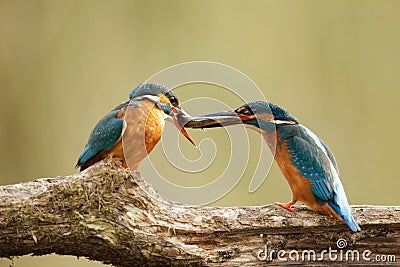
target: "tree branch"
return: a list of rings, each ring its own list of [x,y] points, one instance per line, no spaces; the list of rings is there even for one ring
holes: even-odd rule
[[[281,255],[288,259],[290,250],[296,250],[301,254],[305,250],[314,250],[320,256],[320,251],[330,248],[338,250],[336,241],[341,238],[347,240],[347,246],[342,251],[359,250],[361,263],[366,261],[361,256],[362,251],[371,250],[370,260],[374,260],[377,254],[394,255],[399,263],[400,247],[400,207],[357,206],[352,208],[356,218],[361,223],[362,232],[353,233],[341,222],[316,213],[304,207],[297,207],[297,212],[291,213],[271,205],[259,207],[208,207],[183,205],[163,199],[143,180],[139,173],[131,173],[112,162],[104,161],[83,172],[69,176],[52,178],[44,178],[21,184],[0,186],[0,257],[9,257],[29,254],[42,255],[51,253],[80,256],[118,266],[156,266],[173,265],[210,266],[259,265],[261,260],[272,261],[276,264],[289,264],[277,258],[277,250],[284,250],[287,254]],[[327,254],[322,254],[321,258],[307,263],[327,263],[331,261]]]

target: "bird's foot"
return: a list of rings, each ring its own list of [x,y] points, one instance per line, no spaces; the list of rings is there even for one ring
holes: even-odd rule
[[[293,205],[297,202],[295,201],[291,201],[287,203],[284,203],[276,202],[275,205],[278,206],[282,207],[286,209],[291,212],[295,212],[296,211],[292,208],[292,204]]]

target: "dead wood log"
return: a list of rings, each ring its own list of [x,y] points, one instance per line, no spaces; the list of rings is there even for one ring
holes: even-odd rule
[[[398,264],[400,259],[400,207],[356,206],[352,207],[356,220],[360,222],[361,232],[353,233],[341,222],[316,213],[304,207],[296,207],[297,212],[291,213],[271,205],[259,207],[209,207],[185,205],[169,201],[160,197],[140,175],[121,168],[114,162],[104,161],[81,173],[63,177],[43,178],[24,183],[0,187],[0,257],[10,257],[30,254],[43,255],[51,253],[83,257],[117,266],[256,266],[267,263],[278,265],[299,264],[323,264],[335,261],[345,261],[349,264],[375,264],[384,257],[389,264]],[[329,248],[336,251],[331,259],[328,252]],[[338,241],[346,242],[345,246],[340,248]],[[358,251],[358,261],[356,256],[354,251]],[[366,258],[362,253],[370,254]]]

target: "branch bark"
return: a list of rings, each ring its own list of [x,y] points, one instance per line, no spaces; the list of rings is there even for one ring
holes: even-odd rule
[[[294,214],[272,205],[257,207],[212,207],[192,206],[174,203],[160,197],[149,184],[145,182],[138,172],[132,173],[109,161],[103,161],[81,173],[63,177],[37,179],[30,182],[0,187],[0,257],[10,257],[30,254],[41,255],[52,253],[83,257],[117,266],[163,266],[167,265],[214,266],[257,266],[265,261],[283,265],[305,263],[302,259],[302,251],[312,250],[316,252],[316,260],[305,261],[309,264],[320,264],[332,262],[327,253],[321,255],[321,251],[331,248],[337,251],[338,260],[346,260],[343,255],[340,259],[340,251],[359,250],[361,260],[354,259],[353,263],[366,263],[370,265],[362,255],[363,251],[370,250],[369,259],[376,260],[375,256],[381,254],[395,258],[390,258],[393,264],[400,261],[400,207],[352,206],[353,211],[362,228],[361,232],[353,233],[341,222],[316,213],[303,207],[297,207]],[[347,240],[347,246],[340,250],[335,242],[341,238]],[[290,262],[286,262],[277,258],[277,250],[282,250],[287,253],[279,255]],[[299,261],[291,261],[290,256],[297,257]],[[296,250],[299,254],[294,253],[290,254],[290,250]]]

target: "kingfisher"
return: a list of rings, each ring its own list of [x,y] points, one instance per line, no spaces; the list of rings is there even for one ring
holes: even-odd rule
[[[160,139],[164,128],[165,119],[171,117],[174,121],[177,128],[192,144],[196,146],[184,128],[180,126],[175,114],[188,114],[180,107],[180,103],[177,97],[171,90],[164,86],[156,83],[144,83],[139,85],[129,93],[129,100],[122,103],[116,107],[99,121],[92,131],[76,165],[82,171],[99,161],[105,158],[110,158],[122,161],[122,166],[134,170],[138,170],[140,163],[152,150]]]
[[[255,130],[262,134],[274,156],[276,162],[291,188],[292,200],[287,203],[276,203],[274,204],[286,209],[291,212],[295,211],[292,206],[299,200],[313,210],[330,215],[344,222],[353,232],[361,230],[352,213],[343,187],[340,179],[337,164],[333,154],[324,142],[314,133],[302,124],[286,110],[272,103],[262,101],[258,101],[242,105],[234,110],[210,114],[192,118],[184,115],[178,115],[181,123],[190,128],[208,128],[219,127],[243,123],[247,127]]]

